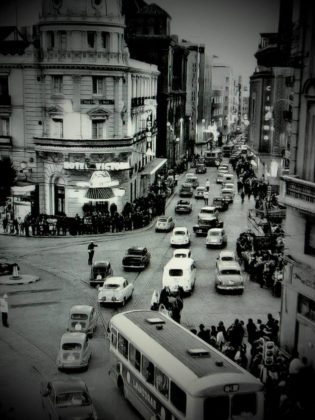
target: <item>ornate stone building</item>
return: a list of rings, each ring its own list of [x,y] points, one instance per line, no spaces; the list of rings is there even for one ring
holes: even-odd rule
[[[0,46],[0,73],[1,91],[0,114],[2,130],[0,134],[0,155],[10,155],[16,167],[24,172],[38,189],[39,211],[49,214],[65,213],[70,216],[81,214],[83,205],[89,203],[104,209],[112,202],[117,203],[119,211],[125,202],[147,193],[149,184],[153,182],[154,172],[166,162],[152,159],[156,152],[156,102],[157,82],[159,73],[156,66],[130,59],[129,52],[124,40],[124,21],[119,0],[44,0],[38,25],[32,35],[20,40],[24,42],[21,54],[8,46],[9,39],[4,39]],[[93,187],[89,181],[96,170],[103,173],[93,177]],[[3,91],[10,100],[3,104],[4,98]],[[2,54],[4,46],[10,50]],[[149,171],[142,171],[149,163]],[[98,181],[99,191],[95,190]]]

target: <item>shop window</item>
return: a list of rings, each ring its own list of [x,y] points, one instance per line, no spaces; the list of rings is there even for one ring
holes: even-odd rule
[[[9,126],[9,118],[7,117],[0,117],[0,136],[8,136],[10,135]]]
[[[52,77],[52,90],[54,94],[57,93],[62,93],[63,89],[63,76],[59,75],[55,75],[53,76]]]
[[[105,126],[104,120],[92,120],[92,138],[95,139],[100,139],[104,138],[104,124]]]
[[[93,31],[88,31],[87,34],[87,43],[89,48],[95,48],[95,43],[96,33]]]
[[[140,373],[141,361],[141,355],[140,351],[135,348],[131,343],[129,346],[129,359],[132,366],[134,366]]]
[[[121,353],[127,360],[128,358],[128,343],[127,339],[125,339],[120,333],[118,336],[118,349],[119,353]]]
[[[304,250],[305,254],[314,255],[315,255],[315,222],[313,221],[307,221],[306,223],[305,236],[305,246]]]

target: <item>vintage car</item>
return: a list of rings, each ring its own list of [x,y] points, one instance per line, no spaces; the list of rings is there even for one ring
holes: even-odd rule
[[[191,294],[194,288],[196,279],[196,266],[194,260],[190,258],[185,258],[181,260],[177,258],[171,258],[165,266],[163,270],[162,287],[168,287],[171,293],[177,292],[179,287],[182,287],[185,293]]]
[[[172,216],[159,216],[156,222],[155,228],[155,232],[167,232],[171,231],[175,227],[175,223]]]
[[[66,418],[70,419],[86,419],[97,420],[98,418],[96,410],[94,406],[85,382],[78,378],[61,378],[57,378],[49,381],[41,382],[40,391],[43,409],[49,419],[54,420]]]
[[[218,209],[220,212],[225,211],[228,209],[229,205],[222,197],[214,197],[212,202],[212,206]]]
[[[174,228],[170,238],[170,244],[172,247],[179,246],[189,246],[190,244],[190,234],[187,228],[185,227],[177,227],[175,228]]]
[[[225,232],[223,228],[212,228],[208,231],[206,239],[206,247],[209,248],[215,246],[219,246],[223,247],[226,246],[227,242],[227,237]]]
[[[209,229],[214,228],[222,228],[224,224],[224,222],[223,221],[219,221],[215,216],[212,216],[212,218],[207,220],[201,221],[197,224],[193,226],[193,232],[194,232],[196,236],[207,236]]]
[[[134,288],[133,284],[128,282],[124,277],[108,277],[101,288],[99,288],[98,295],[98,301],[100,305],[109,304],[120,304],[125,307],[126,302],[131,298],[133,294]]]
[[[216,270],[215,281],[215,287],[217,291],[237,291],[242,294],[244,290],[244,279],[242,275],[241,268],[238,262],[234,261],[222,261],[217,264]]]
[[[216,208],[211,206],[205,206],[201,208],[199,213],[198,214],[198,222],[201,222],[214,219],[212,218],[215,217],[216,217]]]
[[[191,258],[191,251],[190,249],[182,248],[177,248],[179,249],[175,249],[173,253],[173,258]]]
[[[149,265],[151,256],[149,252],[146,247],[137,247],[135,246],[128,249],[125,256],[123,257],[122,264],[124,270],[140,270],[145,268]]]
[[[190,184],[192,187],[194,189],[199,186],[199,181],[197,176],[195,175],[191,177],[190,177],[185,180],[185,183]]]
[[[192,197],[193,195],[193,189],[192,184],[186,182],[182,184],[179,191],[179,196],[182,197]]]
[[[221,195],[222,199],[228,203],[233,203],[234,199],[235,192],[230,189],[226,188],[222,188],[221,193]]]
[[[97,314],[93,306],[85,305],[74,305],[70,310],[68,325],[67,331],[74,332],[78,331],[86,333],[88,336],[92,336],[95,331],[97,327]]]
[[[205,154],[205,165],[208,166],[214,166],[218,167],[220,164],[222,160],[222,152],[220,148],[210,151],[206,151]]]
[[[224,250],[223,252],[222,250],[217,258],[217,265],[219,262],[226,261],[236,261],[236,257],[234,251]]]
[[[92,351],[87,334],[82,332],[67,332],[62,335],[60,342],[60,345],[56,363],[59,370],[66,369],[77,369],[88,368],[89,363],[92,355]]]
[[[195,173],[198,174],[203,174],[207,172],[207,169],[205,164],[198,163],[196,166]]]
[[[204,197],[204,192],[206,191],[206,187],[202,186],[200,186],[196,188],[194,197],[197,199],[203,199]]]
[[[175,213],[183,213],[190,214],[192,211],[192,205],[190,201],[188,200],[179,200],[176,205],[175,208]]]
[[[111,265],[109,261],[97,261],[92,264],[90,275],[90,286],[93,286],[102,285],[107,277],[113,275],[113,271]]]

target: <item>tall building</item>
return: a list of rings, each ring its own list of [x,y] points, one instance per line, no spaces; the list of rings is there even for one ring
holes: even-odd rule
[[[157,103],[157,125],[158,129],[157,140],[157,156],[168,158],[171,164],[175,164],[186,152],[188,148],[188,140],[185,135],[188,131],[189,122],[185,115],[186,91],[186,63],[188,51],[178,40],[178,36],[171,36],[171,17],[161,8],[155,4],[148,4],[141,0],[123,0],[123,11],[126,21],[126,39],[131,57],[157,65],[160,75],[158,82]]]
[[[292,31],[290,61],[292,68],[294,97],[292,101],[292,128],[290,165],[289,174],[283,176],[284,188],[283,200],[287,208],[285,226],[286,238],[286,262],[282,295],[280,336],[281,346],[289,352],[297,349],[301,356],[306,356],[311,365],[315,369],[315,220],[315,76],[315,7],[314,3],[298,0],[292,0],[291,8]]]
[[[31,185],[21,185],[12,192],[17,195],[34,189],[38,191],[36,210],[48,214],[65,213],[69,216],[82,213],[84,207],[107,209],[113,201],[121,209],[124,203],[146,193],[156,170],[167,161],[151,160],[156,153],[156,98],[159,71],[156,66],[131,59],[124,40],[124,21],[119,0],[104,1],[72,0],[43,0],[40,21],[31,35],[15,29],[2,28],[0,48],[0,155],[11,157],[22,179]],[[144,170],[148,163],[149,170]]]

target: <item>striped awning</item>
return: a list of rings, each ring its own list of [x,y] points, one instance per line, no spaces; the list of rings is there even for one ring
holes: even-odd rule
[[[114,197],[114,195],[112,189],[113,188],[106,188],[102,187],[104,188],[89,188],[86,194],[86,198],[93,200],[97,200],[98,201],[103,200],[107,200],[113,197]]]

